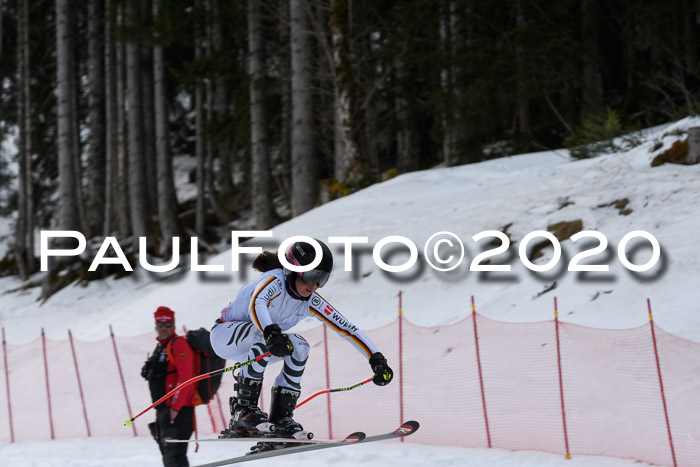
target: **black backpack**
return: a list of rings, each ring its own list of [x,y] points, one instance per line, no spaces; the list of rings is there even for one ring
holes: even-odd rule
[[[216,370],[224,368],[226,361],[216,354],[211,346],[210,339],[210,333],[204,328],[198,328],[200,329],[188,331],[185,336],[178,336],[178,338],[185,338],[195,354],[195,374],[198,375],[209,373]],[[191,405],[196,406],[202,404],[206,404],[213,398],[221,383],[223,372],[196,383],[196,390]],[[172,352],[171,348],[174,338],[168,345],[167,351],[168,359],[172,361]]]

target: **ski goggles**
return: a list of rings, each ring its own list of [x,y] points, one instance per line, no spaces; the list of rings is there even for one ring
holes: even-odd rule
[[[331,273],[319,270],[312,270],[298,273],[301,277],[304,282],[308,285],[313,285],[314,283],[318,283],[319,288],[323,287],[327,282]]]
[[[156,325],[159,328],[161,328],[165,327],[169,328],[173,326],[173,323],[171,322],[157,322]]]

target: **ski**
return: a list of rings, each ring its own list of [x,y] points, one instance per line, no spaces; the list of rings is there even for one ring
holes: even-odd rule
[[[365,438],[362,442],[363,443],[386,440],[390,439],[407,437],[415,433],[419,429],[420,425],[417,421],[408,421],[405,422],[395,430],[391,432],[377,435],[370,436]]]
[[[340,446],[348,444],[353,444],[365,439],[366,435],[361,432],[356,432],[341,440],[337,440],[326,443],[321,441],[313,442],[309,440],[307,444],[281,448],[268,451],[253,453],[248,453],[244,455],[205,464],[201,464],[194,467],[212,467],[239,463],[257,459],[277,456],[285,454],[290,454],[296,452],[302,452],[331,447]],[[294,440],[296,444],[300,440]]]
[[[196,467],[212,467],[246,462],[254,460],[316,450],[364,443],[406,437],[416,432],[420,426],[417,421],[407,421],[394,431],[387,433],[367,437],[363,432],[357,432],[352,434],[342,440],[328,443],[324,442],[320,442],[281,448],[267,451],[249,453],[245,455],[231,458],[211,463],[203,464]],[[300,440],[294,440],[295,443]]]
[[[183,440],[177,439],[166,439],[165,443],[186,443],[209,442],[259,442],[282,443],[302,443],[309,444],[320,443],[318,444],[327,443],[336,443],[342,440],[321,439],[295,438],[273,437],[235,437],[233,438],[218,438],[194,439]]]

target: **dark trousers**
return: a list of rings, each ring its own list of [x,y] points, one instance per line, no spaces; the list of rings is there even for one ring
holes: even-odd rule
[[[194,430],[194,407],[182,407],[174,421],[170,419],[170,409],[166,408],[158,410],[156,415],[155,430],[154,436],[159,445],[165,467],[189,467],[187,456],[188,443],[166,443],[165,439],[169,438],[174,439],[186,440],[190,438]]]

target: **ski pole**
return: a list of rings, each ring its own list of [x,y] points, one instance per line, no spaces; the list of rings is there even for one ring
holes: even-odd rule
[[[151,405],[135,416],[124,421],[124,426],[130,426],[133,421],[148,411],[166,400],[185,387],[202,380],[210,378],[219,374],[238,369],[249,365],[262,359],[271,356],[270,352],[266,352],[257,357],[245,362],[239,363],[229,367],[220,369],[207,373],[193,377],[179,385]]]
[[[311,400],[318,396],[323,394],[336,392],[347,391],[357,388],[366,384],[373,380],[373,377],[366,380],[351,386],[341,388],[325,389],[317,392],[313,394],[298,404],[297,403],[296,409],[302,406]]]

